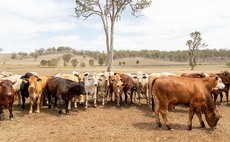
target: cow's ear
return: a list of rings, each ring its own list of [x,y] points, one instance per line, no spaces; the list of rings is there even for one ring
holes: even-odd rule
[[[43,80],[41,78],[37,78],[37,82],[38,80],[39,82]]]
[[[18,81],[14,81],[13,83],[12,81],[12,85],[13,85]]]
[[[146,79],[147,77],[148,76],[143,76],[143,79]]]

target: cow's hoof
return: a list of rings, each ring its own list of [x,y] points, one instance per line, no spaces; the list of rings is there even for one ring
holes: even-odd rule
[[[167,126],[168,130],[172,130],[172,129],[168,124]]]
[[[35,113],[40,113],[40,111],[35,111]]]
[[[161,123],[157,123],[158,127],[162,127],[162,124]]]
[[[94,105],[94,108],[98,107],[96,106],[98,105]]]
[[[192,126],[190,124],[188,127],[189,132],[190,131],[192,130]]]
[[[11,119],[10,117],[10,121],[13,121],[14,120],[13,116]]]
[[[85,109],[89,108],[87,107],[89,106],[85,106]]]
[[[29,114],[32,114],[32,111],[29,111]]]

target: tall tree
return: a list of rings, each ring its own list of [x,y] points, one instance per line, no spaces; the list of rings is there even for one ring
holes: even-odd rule
[[[189,51],[189,65],[191,66],[191,70],[194,70],[195,65],[196,67],[197,62],[197,58],[195,52],[200,48],[202,48],[208,46],[204,43],[201,43],[202,39],[201,37],[201,33],[197,31],[190,33],[190,35],[192,39],[187,41],[186,45],[188,45]]]
[[[137,16],[138,13],[143,9],[151,5],[151,0],[100,0],[76,0],[76,6],[75,11],[77,19],[78,18],[82,17],[86,20],[89,16],[95,15],[99,16],[102,21],[103,26],[106,38],[106,46],[107,50],[108,64],[107,71],[110,71],[112,67],[113,58],[114,42],[114,30],[115,22],[120,19],[122,12],[127,8],[125,7],[130,7],[132,12],[132,15]]]

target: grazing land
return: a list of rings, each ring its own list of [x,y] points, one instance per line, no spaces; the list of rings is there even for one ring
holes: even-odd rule
[[[168,131],[163,122],[163,128],[159,128],[155,123],[155,117],[149,106],[147,106],[144,99],[141,101],[142,105],[140,106],[136,104],[126,106],[122,105],[118,108],[116,107],[114,102],[108,102],[105,106],[101,106],[100,101],[97,108],[94,108],[92,104],[87,110],[80,104],[78,110],[71,110],[69,115],[64,114],[60,117],[56,117],[57,109],[48,110],[48,106],[41,106],[41,113],[36,113],[28,114],[29,108],[28,99],[27,101],[26,110],[22,111],[16,101],[13,108],[15,118],[12,122],[8,119],[9,113],[7,109],[4,109],[4,117],[2,121],[0,121],[0,141],[6,141],[11,142],[20,141],[26,141],[61,142],[71,141],[98,142],[104,141],[113,142],[125,142],[142,141],[151,142],[155,141],[164,142],[213,142],[225,142],[230,141],[230,116],[229,114],[230,106],[226,104],[226,100],[224,95],[224,102],[218,108],[222,116],[219,121],[216,130],[211,130],[205,120],[206,128],[202,128],[200,127],[198,118],[195,116],[193,120],[193,131],[187,131],[188,115],[188,108],[183,106],[177,106],[175,110],[169,113],[169,120],[172,125],[173,131]],[[170,72],[179,75],[184,72],[196,72],[206,71],[214,73],[230,69],[222,64],[217,65],[210,64],[197,66],[194,71],[191,71],[189,66],[187,64],[179,63],[161,62],[143,59],[140,59],[140,65],[130,64],[136,61],[136,59],[126,59],[127,61],[125,66],[118,66],[119,61],[115,61],[113,68],[114,72],[127,72],[134,73],[140,70],[145,73],[160,72]],[[0,60],[0,71],[8,71],[14,74],[23,74],[29,71],[35,71],[41,75],[52,75],[59,72],[64,73],[72,73],[72,71],[85,71],[98,72],[105,71],[106,67],[97,66],[92,68],[87,66],[83,68],[78,67],[74,68],[70,66],[64,67],[59,66],[54,68],[40,67],[39,60],[35,62],[29,58],[26,62],[22,61],[18,62],[9,60],[6,61]]]

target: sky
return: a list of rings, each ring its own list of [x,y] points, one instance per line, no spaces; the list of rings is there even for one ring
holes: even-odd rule
[[[134,17],[127,11],[123,13],[120,20],[116,22],[114,40],[114,50],[158,50],[162,51],[187,50],[186,41],[192,38],[188,35],[195,31],[201,32],[202,42],[207,44],[209,49],[230,49],[230,0],[152,0],[151,6],[143,10],[140,17]],[[32,52],[36,49],[44,48],[45,49],[52,47],[67,46],[79,50],[106,51],[105,40],[105,36],[102,25],[101,20],[96,16],[91,17],[86,20],[74,18],[75,14],[74,8],[76,7],[75,0],[0,0],[0,46],[3,50],[2,53],[25,52]]]

